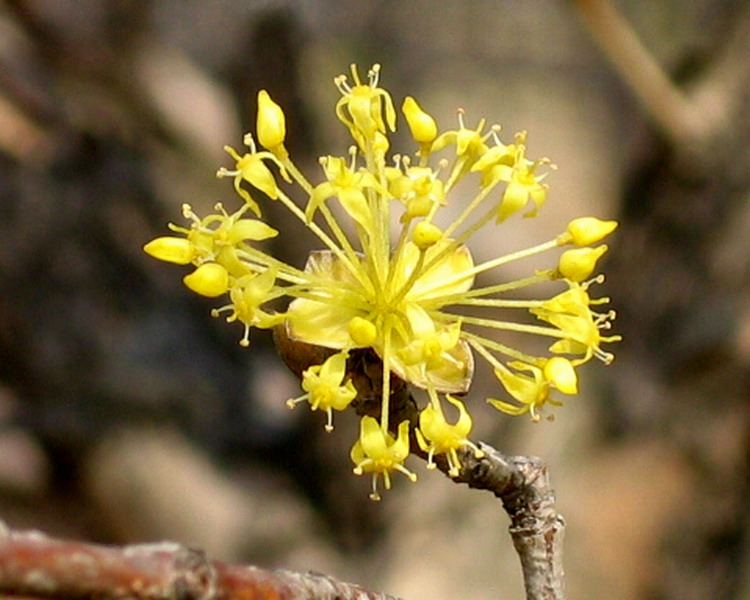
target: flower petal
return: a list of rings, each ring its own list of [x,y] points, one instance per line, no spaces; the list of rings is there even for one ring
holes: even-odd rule
[[[419,276],[406,296],[407,300],[414,301],[424,301],[437,298],[441,296],[462,293],[471,289],[474,279],[473,274],[461,278],[461,273],[470,271],[474,265],[472,257],[468,248],[462,245],[450,251],[441,258],[428,270]],[[412,242],[407,242],[404,247],[402,259],[399,263],[399,271],[394,274],[394,289],[406,283],[418,264],[420,249]],[[426,251],[424,263],[429,264],[432,258],[443,251],[450,240],[445,240],[434,245]]]
[[[351,337],[348,330],[349,324],[353,318],[368,316],[362,310],[349,306],[338,297],[332,296],[320,301],[303,298],[297,298],[290,304],[287,312],[290,336],[294,339],[308,343],[338,349],[351,344]],[[310,253],[305,268],[305,272],[332,282],[354,285],[356,281],[353,276],[331,251],[326,250]]]
[[[395,351],[390,361],[390,369],[402,379],[418,387],[425,389],[432,387],[437,391],[443,393],[454,393],[458,394],[467,392],[472,381],[474,366],[474,358],[469,346],[465,341],[461,340],[451,349],[445,352],[446,360],[441,361],[437,368],[425,369],[424,363],[413,365],[407,365],[399,355],[398,349],[405,346],[404,342],[399,340],[401,344],[393,343]]]

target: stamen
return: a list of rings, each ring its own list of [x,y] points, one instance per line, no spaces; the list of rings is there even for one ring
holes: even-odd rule
[[[342,74],[334,78],[334,83],[336,87],[343,96],[351,95],[352,89],[348,83],[346,75]]]
[[[239,345],[243,347],[248,347],[250,344],[249,335],[250,337],[250,325],[246,323],[244,325],[244,333],[242,337],[239,342]]]
[[[210,315],[215,318],[219,316],[222,312],[226,312],[234,309],[234,306],[231,304],[227,305],[226,305],[219,308],[214,308],[210,311]]]
[[[199,224],[200,220],[197,215],[193,211],[191,205],[183,202],[182,207],[182,213],[184,218],[189,219]]]
[[[288,399],[286,402],[286,406],[291,410],[295,408],[297,404],[307,400],[309,397],[309,393],[307,393],[293,399]]]
[[[217,170],[216,175],[217,178],[222,178],[230,176],[235,176],[239,174],[241,172],[238,170],[230,171],[226,168],[225,167],[221,167]]]
[[[256,144],[252,133],[247,133],[243,138],[243,142],[250,150],[250,154],[255,154],[257,150]]]
[[[490,129],[490,135],[493,139],[494,145],[503,147],[505,146],[500,139],[498,135],[502,128],[500,124],[493,124]]]
[[[461,130],[466,129],[464,122],[465,109],[461,108],[457,108],[457,116],[459,124],[459,129]]]
[[[370,87],[376,88],[378,86],[381,67],[382,65],[375,63],[368,72],[368,78]]]
[[[372,478],[371,488],[371,492],[368,498],[373,501],[380,501],[381,497],[378,492],[377,485],[377,481],[378,477],[377,473],[373,473]]]

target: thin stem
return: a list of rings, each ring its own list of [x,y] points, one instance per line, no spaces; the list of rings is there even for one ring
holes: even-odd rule
[[[302,172],[300,172],[291,160],[287,157],[282,162],[283,165],[287,170],[298,185],[310,196],[312,196],[315,187],[309,182]]]
[[[558,329],[526,324],[474,317],[461,315],[461,320],[465,323],[483,327],[506,331],[513,331],[558,338],[565,337],[564,333]]]
[[[433,299],[426,299],[421,303],[423,307],[428,308],[462,304],[466,299],[494,294],[498,294],[523,288],[537,283],[546,282],[550,280],[549,276],[545,271],[526,278],[495,285],[472,289],[467,291],[443,296]]]
[[[383,320],[383,331],[384,329],[382,364],[383,362],[382,379],[381,424],[381,429],[384,434],[388,434],[389,426],[390,377],[390,365],[391,339],[392,327],[390,318],[387,316]]]
[[[353,264],[344,252],[316,223],[308,221],[303,211],[287,196],[283,192],[279,191],[279,200],[327,246],[331,250],[347,269],[358,281],[364,289],[369,289],[369,283],[363,275],[362,270]]]
[[[471,269],[457,273],[453,276],[426,287],[421,294],[427,294],[434,293],[436,289],[454,285],[475,275],[513,261],[518,260],[557,247],[558,243],[556,239],[525,249],[496,258],[477,265]]]
[[[416,281],[424,272],[422,268],[424,263],[425,255],[425,251],[420,250],[418,259],[416,264],[412,270],[407,281],[402,286],[392,299],[389,299],[389,304],[393,306],[398,305],[401,301],[408,293]],[[394,273],[397,272],[394,268]]]
[[[338,222],[332,214],[329,207],[323,201],[319,208],[320,212],[322,213],[327,224],[343,249],[353,264],[360,265],[360,259],[347,236],[340,226]],[[370,286],[367,291],[372,291]]]
[[[452,302],[452,305],[484,306],[498,308],[525,308],[525,309],[537,307],[542,305],[544,301],[538,300],[502,299],[489,298],[469,298],[464,300],[462,299]]]
[[[311,290],[311,284],[295,285],[281,288],[283,295],[295,298],[300,298],[334,306],[345,306],[352,308],[365,310],[368,307],[362,306],[361,299],[361,295],[355,291],[343,289],[337,286],[334,295],[319,290],[325,285],[324,283],[320,286],[316,286],[314,290]]]
[[[473,348],[495,368],[499,368],[503,365],[486,349],[490,348],[495,351],[517,360],[528,363],[534,363],[536,358],[514,348],[507,346],[488,338],[470,332],[464,331],[462,335]]]
[[[302,283],[310,280],[310,275],[254,247],[248,247],[241,250],[237,250],[237,257],[252,267],[258,266],[267,267],[276,267],[279,271],[278,277],[290,283]]]
[[[445,231],[446,238],[447,237],[451,236],[460,226],[486,198],[494,189],[500,181],[499,179],[491,184],[483,188],[481,192],[475,196],[470,203],[464,210],[451,224]],[[471,231],[470,235],[486,223],[485,217],[479,220],[483,224],[478,226],[476,224],[469,230]],[[490,214],[494,214],[495,210],[494,207],[490,212]],[[468,236],[462,236],[462,240],[467,238]]]

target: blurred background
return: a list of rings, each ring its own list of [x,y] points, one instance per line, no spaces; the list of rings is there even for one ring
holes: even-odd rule
[[[208,315],[215,302],[189,294],[178,269],[146,257],[140,247],[180,218],[180,204],[190,202],[200,215],[217,201],[234,202],[230,185],[213,177],[218,166],[231,164],[221,146],[241,147],[242,134],[254,128],[255,94],[265,87],[287,112],[289,149],[302,169],[314,174],[319,154],[344,154],[348,142],[331,109],[339,96],[331,81],[351,64],[383,64],[382,82],[399,106],[405,95],[414,95],[444,129],[454,127],[457,107],[465,108],[469,127],[483,117],[503,125],[504,137],[528,129],[530,157],[549,156],[560,168],[549,178],[551,197],[538,219],[518,220],[483,239],[478,254],[488,256],[548,239],[574,217],[588,215],[622,220],[603,268],[622,336],[613,366],[588,365],[581,394],[556,411],[555,422],[512,419],[482,405],[493,383],[478,379],[473,392],[476,435],[504,452],[539,455],[548,462],[560,509],[567,520],[565,563],[569,596],[580,600],[750,599],[749,501],[750,203],[749,3],[739,0],[619,0],[614,3],[651,54],[706,115],[700,135],[679,137],[659,127],[586,30],[579,11],[600,3],[553,0],[502,1],[184,0],[0,0],[0,518],[15,528],[38,528],[55,535],[115,544],[168,539],[203,548],[215,559],[322,572],[412,600],[522,598],[523,586],[504,511],[495,499],[420,468],[417,486],[400,479],[380,504],[367,500],[369,480],[352,476],[348,450],[357,434],[354,416],[340,415],[333,435],[325,435],[319,414],[283,405],[300,387],[275,354],[269,336],[255,332],[250,350],[239,348],[240,330]],[[301,266],[313,240],[296,235],[276,240],[276,253]],[[267,221],[281,229],[288,216],[272,204],[263,209]]]

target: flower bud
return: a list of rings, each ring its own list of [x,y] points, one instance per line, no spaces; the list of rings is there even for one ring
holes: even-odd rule
[[[355,317],[348,323],[348,333],[356,345],[360,347],[370,347],[375,343],[377,336],[377,330],[375,325],[370,321],[361,317]]]
[[[164,236],[155,239],[145,245],[143,249],[146,253],[155,258],[163,261],[181,265],[189,264],[193,259],[195,255],[195,250],[193,244],[187,239],[168,236]]]
[[[285,116],[281,107],[272,100],[266,90],[262,90],[258,93],[257,102],[257,113],[256,130],[259,143],[264,147],[271,150],[283,144],[285,140],[286,131],[285,122]]]
[[[595,270],[597,261],[608,249],[607,245],[602,245],[595,248],[578,248],[565,251],[560,257],[558,267],[559,273],[565,278],[574,282],[582,282],[589,278]]]
[[[402,109],[413,137],[417,142],[424,144],[429,144],[437,137],[437,126],[435,121],[429,114],[422,110],[414,98],[407,96],[403,102]]]
[[[574,366],[571,361],[563,357],[558,356],[548,359],[543,369],[545,379],[553,385],[556,389],[565,394],[573,395],[578,393],[578,381]]]
[[[618,226],[618,221],[603,221],[594,217],[582,217],[573,220],[568,224],[567,231],[571,238],[569,242],[577,246],[587,246],[597,243],[614,231]]]
[[[221,295],[227,291],[228,287],[228,271],[220,264],[211,262],[202,264],[192,273],[184,277],[183,281],[186,286],[193,291],[201,295],[208,297],[216,297]]]
[[[432,223],[425,221],[420,221],[415,227],[413,235],[413,243],[421,250],[426,250],[437,242],[443,237],[443,233],[441,229]]]

